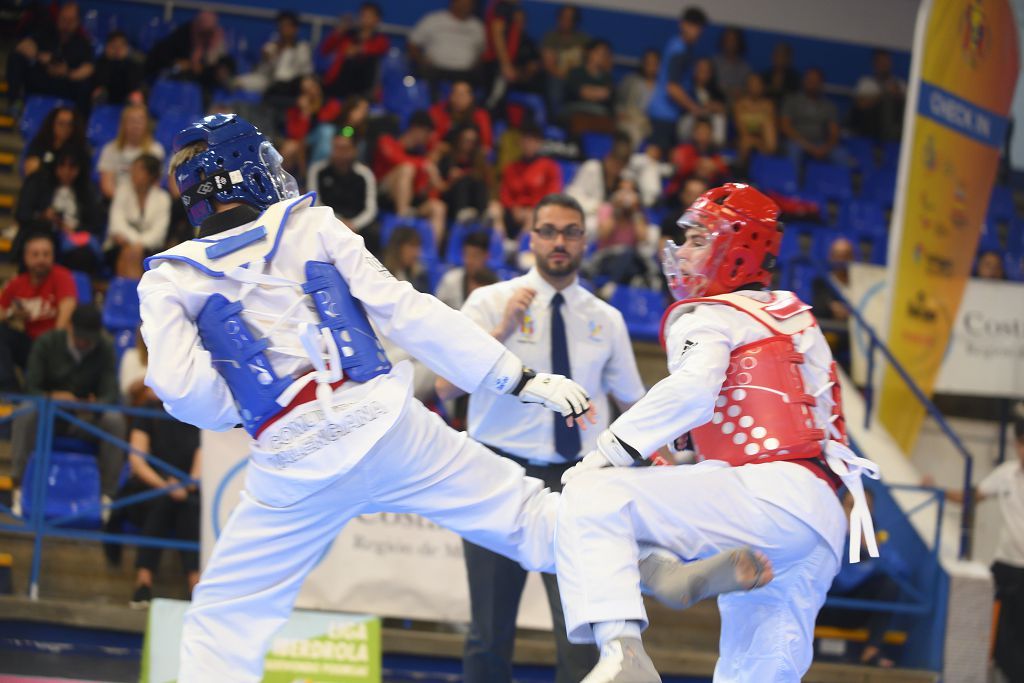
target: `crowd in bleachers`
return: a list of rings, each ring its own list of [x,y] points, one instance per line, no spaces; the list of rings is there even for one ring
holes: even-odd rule
[[[176,27],[155,19],[130,38],[105,17],[86,32],[78,5],[31,5],[24,11],[6,73],[25,146],[18,168],[24,180],[16,203],[13,253],[26,270],[0,293],[6,320],[0,353],[0,388],[38,390],[22,380],[33,341],[48,333],[76,336],[70,315],[76,300],[88,306],[102,292],[103,324],[114,336],[116,357],[135,344],[138,315],[134,284],[141,276],[144,258],[192,235],[164,166],[176,132],[203,113],[236,112],[253,121],[274,140],[290,173],[364,240],[392,272],[457,307],[474,288],[528,269],[531,209],[545,194],[564,190],[584,206],[589,247],[585,273],[591,285],[623,312],[634,337],[653,338],[665,299],[657,254],[666,239],[680,239],[676,218],[705,188],[725,180],[750,180],[779,200],[786,222],[779,282],[813,301],[820,316],[843,319],[843,312],[816,281],[821,264],[832,263],[839,279],[851,259],[885,263],[906,83],[893,73],[891,55],[879,50],[843,113],[825,90],[827,73],[816,67],[799,74],[792,66],[792,48],[781,42],[766,65],[747,62],[742,29],[725,28],[714,51],[702,52],[708,19],[700,9],[685,9],[669,44],[646,49],[634,70],[616,79],[613,42],[585,33],[586,20],[578,7],[564,6],[547,35],[528,35],[524,6],[514,0],[451,0],[447,8],[423,16],[404,39],[381,33],[382,7],[369,1],[311,45],[296,14],[282,10],[255,58],[228,40],[222,18],[206,9]],[[979,255],[979,274],[1020,279],[1024,236],[1008,187],[994,192]],[[163,485],[166,480],[132,460],[136,484]]]

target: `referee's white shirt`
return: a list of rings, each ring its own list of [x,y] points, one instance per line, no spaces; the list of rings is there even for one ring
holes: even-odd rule
[[[575,281],[561,292],[563,296],[562,315],[565,323],[572,378],[587,391],[598,411],[597,422],[581,432],[581,457],[595,447],[597,435],[609,425],[609,394],[626,404],[638,401],[645,393],[624,321],[620,312],[586,290]],[[536,405],[523,404],[514,396],[497,395],[491,392],[476,392],[470,395],[468,411],[468,434],[476,440],[537,464],[558,464],[566,461],[555,449],[552,413]],[[503,343],[530,368],[539,372],[551,372],[551,301],[557,291],[534,269],[522,276],[474,290],[461,310],[489,332],[501,322],[508,301],[519,288],[528,287],[537,292],[521,324]]]

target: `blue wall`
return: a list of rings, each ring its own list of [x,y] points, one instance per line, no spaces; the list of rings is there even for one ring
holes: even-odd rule
[[[872,48],[851,44],[762,31],[747,30],[748,60],[758,69],[768,66],[771,51],[777,42],[788,41],[794,47],[794,62],[798,69],[814,66],[824,67],[828,83],[853,86],[859,76],[870,71]],[[638,57],[649,47],[660,49],[677,31],[677,21],[660,17],[584,7],[581,28],[591,35],[610,39],[617,54]],[[105,17],[116,15],[119,28],[141,27],[150,17],[160,15],[162,8],[113,0],[84,0],[81,4],[85,9],[96,8]],[[447,6],[447,0],[413,0],[399,3],[385,3],[385,22],[411,28],[425,13]],[[533,0],[522,0],[527,16],[528,33],[538,41],[554,24],[559,5]],[[271,21],[233,16],[223,23],[248,39],[250,53],[258,55],[259,46],[273,30]],[[327,10],[321,0],[292,0],[287,7],[301,13],[322,14]],[[278,0],[223,0],[227,4],[276,10],[285,6]],[[699,52],[713,54],[722,26],[711,25],[701,41]],[[336,14],[355,13],[361,0],[339,0],[330,4]],[[895,70],[905,77],[909,70],[910,52],[896,52],[894,56]],[[176,9],[174,16],[176,23],[185,20],[194,12]]]

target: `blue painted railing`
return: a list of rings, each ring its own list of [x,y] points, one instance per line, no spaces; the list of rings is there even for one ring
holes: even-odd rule
[[[199,542],[121,533],[116,534],[93,530],[68,528],[67,524],[105,509],[118,510],[170,493],[176,489],[200,484],[191,475],[150,454],[133,447],[127,442],[77,417],[70,411],[99,412],[117,411],[132,416],[174,420],[163,411],[109,404],[56,401],[39,396],[1,394],[2,398],[20,405],[14,412],[0,419],[0,424],[11,422],[18,416],[34,410],[37,414],[35,447],[32,457],[38,460],[33,468],[31,480],[21,481],[22,491],[31,491],[32,508],[28,517],[19,516],[0,502],[0,512],[13,518],[13,522],[0,521],[0,530],[33,536],[34,542],[29,581],[29,596],[34,599],[38,598],[42,556],[42,544],[45,537],[78,539],[111,544],[123,544],[199,552]],[[55,429],[58,419],[74,425],[97,438],[114,444],[127,452],[141,456],[153,467],[178,479],[174,484],[125,497],[106,504],[100,503],[49,521],[45,514],[47,487],[46,479],[51,459]]]

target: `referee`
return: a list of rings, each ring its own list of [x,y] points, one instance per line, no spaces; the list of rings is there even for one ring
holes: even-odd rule
[[[543,480],[550,489],[559,492],[561,474],[595,446],[596,438],[609,423],[609,394],[623,411],[645,393],[622,314],[581,287],[576,277],[586,245],[583,212],[577,201],[564,193],[545,196],[535,207],[530,246],[537,265],[523,276],[474,290],[461,310],[524,360],[524,364],[537,371],[562,373],[576,381],[587,391],[597,409],[597,422],[585,431],[567,428],[562,417],[483,391],[469,396],[468,434],[502,456],[521,464],[529,475]],[[472,620],[464,652],[464,680],[468,683],[510,683],[517,612],[527,573],[518,563],[466,541],[464,551],[469,581]],[[557,647],[557,683],[577,683],[595,666],[598,654],[594,646],[569,645],[555,575],[542,575],[550,604]],[[440,377],[436,387],[440,398],[447,400],[462,395],[459,389]]]

